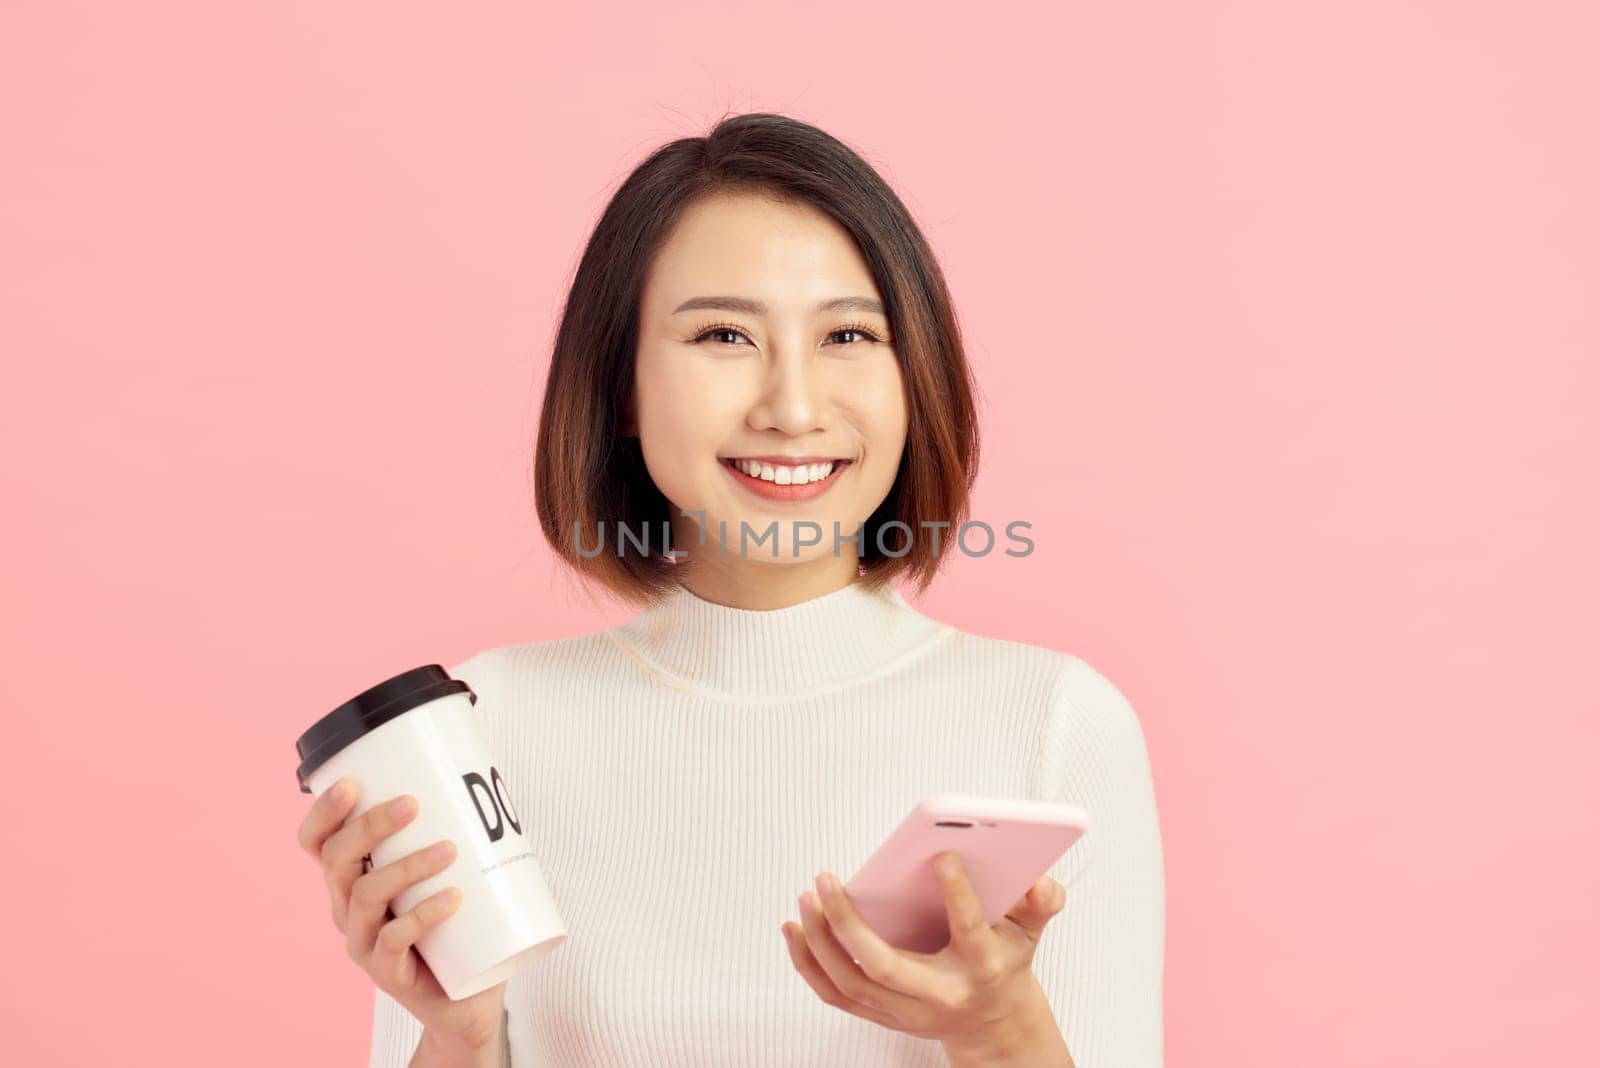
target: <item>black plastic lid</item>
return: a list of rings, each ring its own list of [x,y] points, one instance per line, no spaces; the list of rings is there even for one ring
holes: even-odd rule
[[[441,665],[431,664],[404,672],[366,690],[320,719],[296,741],[301,762],[297,770],[301,793],[312,793],[307,777],[339,752],[365,734],[411,709],[452,693],[465,693],[475,706],[476,695],[464,681],[452,679]]]

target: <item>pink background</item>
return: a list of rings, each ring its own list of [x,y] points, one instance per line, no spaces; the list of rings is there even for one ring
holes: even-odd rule
[[[1033,522],[1034,556],[957,559],[920,607],[968,629],[1078,652],[1120,685],[1142,715],[1152,752],[1168,852],[1168,1061],[1180,1066],[1591,1065],[1600,1061],[1592,1014],[1600,973],[1596,686],[1600,233],[1593,10],[1577,3],[1074,4],[1047,16],[962,6],[645,4],[533,14],[531,4],[258,3],[66,4],[10,0],[0,11],[0,481],[8,513],[0,594],[4,670],[7,964],[0,981],[10,1063],[364,1064],[372,993],[331,924],[322,879],[293,837],[308,800],[293,783],[293,738],[334,703],[399,668],[605,626],[626,616],[574,594],[537,536],[526,482],[530,440],[554,320],[587,229],[617,181],[656,144],[703,131],[722,110],[778,109],[828,128],[877,163],[923,223],[947,270],[982,383],[987,446],[975,517]]]

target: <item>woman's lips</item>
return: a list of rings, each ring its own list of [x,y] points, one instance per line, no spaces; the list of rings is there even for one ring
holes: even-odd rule
[[[720,462],[739,485],[748,491],[767,500],[785,502],[809,501],[825,493],[853,462],[848,460],[835,460],[830,474],[821,480],[798,484],[782,485],[746,474],[735,465],[733,459],[725,459]]]

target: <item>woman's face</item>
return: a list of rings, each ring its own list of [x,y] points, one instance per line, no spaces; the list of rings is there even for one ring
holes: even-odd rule
[[[727,568],[780,564],[812,564],[855,574],[858,543],[833,540],[851,536],[884,499],[895,480],[907,433],[907,409],[903,382],[879,292],[849,232],[819,210],[753,195],[717,195],[689,208],[649,269],[643,290],[630,432],[637,433],[651,479],[673,506],[673,547],[696,558],[715,557]],[[705,512],[703,522],[677,512]]]

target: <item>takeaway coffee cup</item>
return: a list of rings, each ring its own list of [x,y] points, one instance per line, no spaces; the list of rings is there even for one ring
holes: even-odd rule
[[[494,766],[474,712],[477,695],[435,663],[408,671],[366,690],[321,718],[297,740],[301,792],[321,794],[346,775],[357,784],[358,798],[347,821],[403,793],[416,797],[419,808],[410,822],[373,847],[372,867],[381,867],[444,838],[454,841],[458,853],[449,867],[402,890],[390,906],[397,916],[450,885],[461,889],[458,910],[421,936],[415,946],[449,997],[456,1001],[494,986],[561,944],[568,935],[530,846],[523,818],[513,807],[502,769]]]

